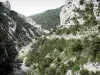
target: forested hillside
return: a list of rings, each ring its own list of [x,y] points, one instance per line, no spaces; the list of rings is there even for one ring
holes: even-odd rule
[[[43,28],[48,30],[52,30],[50,29],[55,30],[57,27],[58,26],[60,25],[60,13],[62,6],[61,7],[54,9],[48,10],[38,14],[31,16],[29,17],[33,19],[33,21],[34,21],[38,24],[42,25]]]

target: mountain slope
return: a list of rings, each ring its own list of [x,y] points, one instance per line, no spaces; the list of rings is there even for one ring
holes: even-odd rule
[[[44,75],[100,75],[100,19],[100,11],[99,13],[100,5],[100,1],[98,0],[66,0],[66,3],[62,8],[60,15],[60,26],[54,32],[47,36],[41,37],[36,43],[32,45],[32,49],[27,56],[26,65],[30,67],[30,70],[25,74],[27,75],[31,73],[31,74]]]
[[[47,11],[38,15],[34,15],[36,17],[30,16],[32,18],[26,18],[25,16],[18,13],[9,9],[11,8],[9,2],[4,3],[0,2],[0,74],[4,75],[8,75],[12,73],[14,71],[18,75],[22,73],[26,75],[100,75],[100,20],[100,11],[99,13],[100,5],[100,1],[98,0],[66,0],[66,4],[62,7],[57,9]],[[16,59],[16,56],[19,50],[19,58],[23,60],[23,62],[21,68],[26,72],[20,72],[23,71],[18,67],[21,65],[17,62],[22,62]],[[46,35],[43,34],[45,31],[48,32],[47,30],[51,30],[51,28],[55,30],[51,33],[52,34]],[[38,24],[42,24],[41,25],[37,25],[33,20],[36,20]],[[56,26],[60,24],[60,26]],[[22,52],[22,56],[21,58],[21,54]],[[19,70],[15,69],[19,68]],[[34,19],[32,20],[33,17]]]
[[[17,39],[24,45],[29,44],[27,43],[32,42],[32,39],[35,38],[40,37],[41,33],[40,35],[39,32],[36,27],[35,27],[32,25],[27,21],[25,16],[19,14],[14,11],[13,12],[11,9],[10,14],[9,16],[15,21],[17,26],[16,25],[16,29],[15,34],[14,34]]]
[[[59,17],[62,6],[56,9],[54,9],[48,10],[42,13],[31,16],[29,17],[33,19],[33,21],[34,21],[38,24],[42,25],[43,28],[48,30],[57,28],[58,25],[59,27],[60,21],[60,15]]]

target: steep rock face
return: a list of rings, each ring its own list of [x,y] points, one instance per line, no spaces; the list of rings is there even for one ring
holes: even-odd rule
[[[3,75],[7,75],[12,73],[13,71],[14,66],[15,68],[15,64],[14,64],[17,53],[18,53],[15,46],[14,40],[12,39],[11,38],[14,32],[15,32],[14,28],[16,28],[16,24],[14,22],[8,15],[9,15],[9,11],[11,11],[7,8],[6,8],[2,2],[0,2],[0,74]]]
[[[11,9],[10,2],[8,1],[7,0],[4,4],[6,8]]]
[[[31,42],[33,42],[33,38],[37,38],[41,36],[39,35],[41,35],[39,30],[37,30],[39,29],[33,26],[35,25],[32,25],[28,22],[26,17],[23,15],[19,14],[16,12],[12,10],[11,9],[10,14],[9,16],[13,19],[16,24],[16,27],[15,34],[14,34],[18,41],[21,41],[19,42],[23,45],[26,45],[30,43]]]
[[[42,34],[46,32],[42,32],[42,31],[41,27],[37,27],[37,25],[32,19],[30,22],[30,19],[25,17],[25,16],[16,12],[12,10],[10,10],[10,5],[8,1],[5,2],[1,4],[4,6],[0,7],[1,8],[0,13],[1,11],[0,18],[3,19],[3,24],[6,24],[8,28],[6,29],[8,30],[10,34],[9,35],[13,37],[9,37],[15,40],[18,45],[20,44],[22,46],[29,44],[30,42],[34,42],[33,39],[35,38],[36,39],[42,35]]]
[[[17,55],[19,50],[20,50],[20,48],[34,42],[36,40],[42,35],[42,31],[37,27],[36,26],[36,25],[32,20],[30,24],[29,18],[28,20],[25,16],[18,13],[12,10],[10,10],[11,6],[10,8],[10,3],[8,1],[4,2],[1,2],[0,0],[0,74],[3,75],[7,75],[12,73],[14,69],[15,70],[19,66],[21,65],[16,62],[19,62],[16,58]]]
[[[11,34],[15,32],[16,28],[16,24],[13,19],[11,19],[9,15],[10,15],[10,10],[9,9],[5,7],[4,3],[2,3],[0,2],[1,7],[0,8],[1,10],[0,11],[1,15],[0,13],[0,18],[4,20],[1,20],[3,24],[4,22],[4,24],[9,26],[7,26],[8,28],[9,33],[11,33]],[[3,21],[6,20],[8,22]]]
[[[91,17],[92,14],[96,19],[96,21],[99,21],[100,19],[100,10],[99,12],[100,5],[100,1],[98,0],[66,0],[65,6],[63,7],[60,14],[60,19],[61,17],[60,21],[60,25],[64,27],[69,27],[71,25],[75,25],[75,20],[73,19],[77,18],[77,22],[78,21],[80,25],[84,24],[85,20],[85,17],[83,17],[89,15]],[[86,14],[83,12],[88,12]],[[90,10],[91,10],[91,11],[87,11]],[[93,13],[90,12],[92,11]]]

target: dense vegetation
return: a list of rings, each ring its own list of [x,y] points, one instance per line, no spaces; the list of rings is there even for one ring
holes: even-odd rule
[[[100,27],[100,26],[98,26],[100,23],[98,20],[97,22],[95,15],[94,17],[93,5],[91,2],[90,4],[86,4],[86,6],[85,10],[81,10],[76,8],[73,12],[77,12],[78,13],[83,17],[84,23],[81,25],[79,21],[77,20],[81,18],[76,16],[73,18],[74,24],[75,25],[70,25],[70,27],[68,28],[59,28],[56,30],[55,31],[56,35],[61,35],[66,34],[66,35],[70,34],[75,35],[85,35],[85,37],[83,37],[80,39],[72,39],[66,40],[63,38],[58,38],[50,39],[42,38],[35,43],[32,47],[33,47],[32,52],[31,50],[27,56],[27,58],[26,65],[30,67],[32,69],[27,71],[26,75],[30,74],[35,75],[35,74],[40,75],[65,75],[67,71],[68,70],[72,70],[73,75],[75,75],[75,72],[79,72],[80,74],[81,75],[99,75],[100,73],[98,70],[96,73],[88,71],[87,69],[80,69],[83,67],[79,67],[87,63],[88,61],[93,62],[100,62],[100,43],[99,32],[95,33],[97,34],[94,33],[95,31],[92,31],[92,27],[95,28],[95,27],[97,28],[96,31],[98,31]],[[81,5],[85,2],[81,0],[80,3]],[[89,35],[85,34],[83,34],[87,31]],[[52,33],[51,34],[52,36]]]
[[[92,40],[88,40],[91,38],[85,38],[81,40],[77,39],[79,40],[72,39],[68,40],[62,39],[55,39],[49,40],[45,38],[40,39],[37,43],[33,45],[33,47],[34,49],[29,53],[28,58],[26,62],[27,66],[31,66],[31,70],[33,71],[29,72],[34,75],[34,73],[38,74],[39,75],[65,75],[66,71],[70,69],[74,70],[73,71],[73,73],[80,70],[80,66],[78,65],[82,65],[85,64],[89,59],[91,62],[94,61],[100,62],[99,58],[100,50],[100,38],[96,37],[91,37]],[[81,75],[89,75],[87,70],[82,70],[80,71]],[[72,57],[72,61],[71,59]],[[75,61],[74,59],[75,57]]]

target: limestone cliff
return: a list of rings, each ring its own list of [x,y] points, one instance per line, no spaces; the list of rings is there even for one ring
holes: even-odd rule
[[[85,18],[88,14],[88,17],[89,15],[88,20],[90,16],[91,19],[92,14],[96,19],[97,21],[100,20],[100,9],[99,11],[100,5],[100,1],[98,0],[66,0],[65,4],[61,11],[60,16],[60,25],[64,27],[69,27],[71,25],[75,25],[75,23],[74,19],[76,18],[80,25],[84,24],[86,20]],[[88,13],[83,13],[86,12]],[[90,10],[92,11],[89,11]]]

